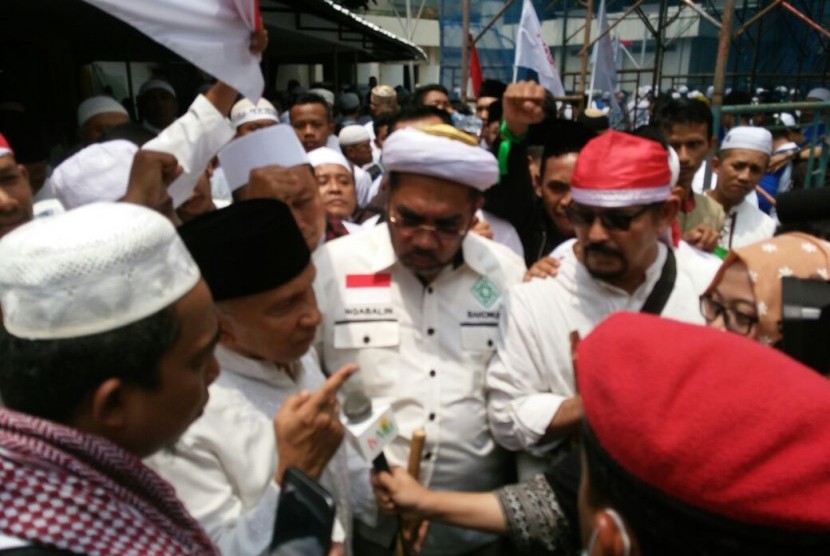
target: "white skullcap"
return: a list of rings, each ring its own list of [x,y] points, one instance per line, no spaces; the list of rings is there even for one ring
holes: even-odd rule
[[[326,89],[322,88],[314,88],[307,91],[310,93],[315,94],[322,97],[328,104],[333,106],[335,102],[335,98],[334,94],[330,91]]]
[[[128,116],[128,113],[124,107],[112,97],[102,95],[92,97],[85,100],[78,106],[77,114],[78,120],[78,126],[81,127],[91,118],[97,115],[105,113],[119,113]]]
[[[789,113],[783,112],[781,113],[775,114],[775,118],[779,119],[780,124],[786,127],[796,127],[797,125],[796,121],[793,115]]]
[[[53,172],[49,179],[54,194],[67,211],[81,206],[99,201],[116,201],[125,195],[129,181],[129,177],[133,159],[138,148],[134,143],[124,140],[116,140],[107,142],[93,144],[83,149],[60,164]]]
[[[806,99],[816,99],[825,102],[830,101],[830,91],[826,88],[822,87],[818,87],[811,90],[807,93]]]
[[[114,330],[145,318],[176,302],[193,288],[200,279],[199,270],[172,224],[158,212],[130,203],[96,203],[55,216],[30,222],[9,233],[0,240],[0,299],[5,329],[13,336],[33,340],[74,338]]]
[[[140,87],[139,91],[138,96],[141,96],[145,93],[151,90],[157,89],[161,89],[166,91],[176,97],[176,93],[173,87],[167,82],[163,80],[157,79],[151,79],[146,82]]]
[[[770,132],[763,128],[751,126],[738,126],[730,129],[723,140],[720,148],[721,150],[734,149],[746,149],[761,152],[768,155],[772,155],[772,136]]]
[[[339,142],[341,146],[349,146],[358,144],[371,139],[368,130],[362,125],[350,125],[343,127],[338,136]]]
[[[687,85],[680,85],[678,89],[678,91],[682,94],[687,94],[689,91],[689,89]]]
[[[318,166],[325,164],[335,164],[340,165],[347,169],[349,172],[353,172],[351,166],[345,157],[339,152],[327,147],[322,147],[308,152],[308,158],[311,165],[315,168]]]
[[[680,168],[679,156],[674,148],[668,145],[668,157],[669,167],[671,175],[671,179],[669,185],[670,187],[674,187],[677,183],[679,178]]]
[[[279,124],[279,114],[275,107],[266,98],[261,98],[256,105],[247,99],[243,98],[232,107],[230,117],[233,127],[237,128],[242,125],[253,121],[264,120],[269,120]]]
[[[291,167],[309,163],[308,157],[293,128],[287,125],[277,125],[261,129],[233,141],[221,150],[218,154],[220,165],[225,175],[229,189],[233,191],[247,184],[252,170],[272,165],[284,167]]]
[[[499,180],[499,173],[497,160],[488,150],[482,149],[470,135],[444,124],[415,128],[404,128],[391,133],[384,143],[382,154],[382,162],[387,171],[425,175],[463,184],[482,191],[487,190]]]

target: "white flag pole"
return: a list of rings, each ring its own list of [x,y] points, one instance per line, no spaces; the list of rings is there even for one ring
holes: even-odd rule
[[[592,68],[589,93],[586,108],[590,108],[592,104],[596,73],[597,66],[598,48],[599,41],[594,43],[592,53]],[[605,6],[605,0],[601,0],[598,19],[597,18],[598,25],[601,25],[603,21]],[[604,29],[599,29],[600,34]]]

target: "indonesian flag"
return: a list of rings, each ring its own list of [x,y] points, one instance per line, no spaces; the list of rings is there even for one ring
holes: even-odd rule
[[[388,273],[378,273],[374,274],[348,274],[345,278],[345,295],[344,299],[345,305],[369,305],[390,304],[392,300],[391,291],[391,275]]]
[[[541,25],[531,0],[524,0],[520,23],[517,34],[514,65],[518,67],[526,67],[537,72],[540,84],[558,98],[564,96],[565,92],[552,55],[548,46],[543,39]]]
[[[199,68],[231,86],[254,103],[258,101],[264,88],[264,80],[259,64],[259,57],[249,53],[250,33],[262,28],[258,0],[83,0],[134,27],[155,41],[169,49]]]
[[[468,34],[468,39],[470,54],[470,69],[469,73],[472,86],[472,90],[473,96],[477,98],[483,81],[483,76],[479,58],[472,35]]]

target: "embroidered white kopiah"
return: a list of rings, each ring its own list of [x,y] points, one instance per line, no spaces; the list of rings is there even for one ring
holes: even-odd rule
[[[192,289],[200,279],[199,270],[171,223],[157,212],[130,203],[93,203],[54,217],[31,221],[0,239],[0,299],[5,329],[13,336],[28,339],[62,339],[89,335],[116,329],[151,315],[172,304]]]
[[[98,201],[116,201],[126,194],[133,160],[138,148],[134,143],[124,140],[116,140],[93,144],[81,150],[57,166],[48,180],[48,184],[65,209],[69,210]]]
[[[242,98],[232,108],[230,117],[232,125],[235,129],[246,123],[262,120],[268,120],[279,123],[279,116],[278,112],[271,102],[264,98],[260,98],[256,105],[247,99]]]
[[[264,81],[259,64],[259,57],[251,54],[249,50],[251,32],[255,30],[258,17],[255,0],[84,0],[89,3],[129,24],[201,69],[235,88],[247,98],[255,101],[259,99],[264,87]]]

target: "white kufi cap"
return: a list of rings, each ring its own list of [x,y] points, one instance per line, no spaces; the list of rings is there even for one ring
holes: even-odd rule
[[[316,168],[318,166],[325,164],[334,164],[341,165],[352,173],[352,168],[348,161],[341,153],[326,147],[322,147],[317,149],[313,150],[308,153],[308,158],[311,165]]]
[[[219,160],[227,181],[229,189],[233,191],[247,184],[252,170],[272,165],[284,167],[291,167],[309,163],[308,157],[293,128],[287,125],[278,125],[261,129],[233,141],[221,150],[218,154]]]
[[[260,120],[269,120],[279,124],[279,114],[275,107],[266,98],[261,98],[255,106],[250,100],[242,98],[232,107],[230,117],[233,127],[236,128],[244,124]]]
[[[822,87],[818,87],[811,90],[807,93],[806,99],[816,99],[820,101],[825,102],[830,101],[830,90],[826,88]]]
[[[472,136],[445,124],[415,128],[403,128],[389,135],[384,144],[382,152],[382,162],[387,171],[410,173],[435,177],[463,184],[482,191],[487,190],[499,180],[499,173],[497,160],[490,152],[480,147]]]
[[[138,148],[134,143],[124,140],[116,140],[93,144],[83,149],[60,164],[53,172],[49,179],[54,194],[66,210],[99,201],[116,201],[123,197],[127,190],[132,163]]]
[[[735,149],[744,149],[756,151],[769,155],[772,153],[772,136],[770,132],[763,128],[751,126],[738,126],[730,129],[721,144],[720,150]]]
[[[13,336],[34,340],[71,338],[106,332],[134,323],[167,307],[187,294],[200,280],[199,270],[172,224],[158,212],[130,203],[95,203],[54,217],[32,221],[6,235],[0,242],[0,301],[5,329]]]
[[[176,98],[176,94],[175,90],[170,83],[160,79],[151,79],[146,82],[140,87],[139,91],[138,96],[141,96],[145,93],[151,90],[157,89],[164,90],[168,92]]]
[[[341,146],[349,146],[358,144],[371,139],[368,130],[362,125],[350,125],[343,127],[338,136],[339,142]]]
[[[782,112],[774,115],[780,124],[788,128],[797,127],[797,123],[794,116],[791,114],[786,112]]]
[[[333,106],[335,102],[335,98],[334,93],[327,89],[323,88],[311,88],[308,92],[319,96],[323,98],[328,104]]]
[[[83,126],[89,119],[100,114],[107,113],[120,113],[129,118],[128,112],[121,104],[111,97],[102,95],[89,98],[81,102],[78,108],[77,114],[79,127]]]

